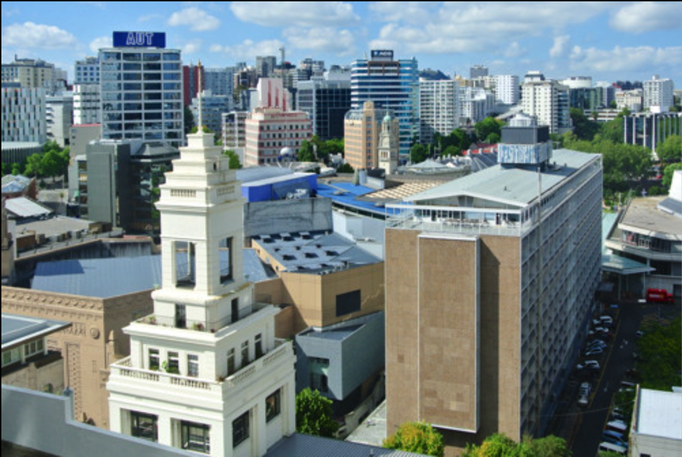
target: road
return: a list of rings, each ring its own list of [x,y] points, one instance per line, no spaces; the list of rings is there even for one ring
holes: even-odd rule
[[[680,314],[679,300],[677,305],[664,305],[660,306],[652,304],[629,304],[620,306],[618,318],[614,323],[616,331],[609,351],[602,360],[604,366],[600,377],[596,382],[593,399],[586,409],[580,413],[579,428],[572,441],[573,456],[592,456],[596,455],[601,438],[615,393],[619,390],[621,381],[625,378],[625,373],[634,366],[633,352],[636,351],[636,333],[640,328],[643,321],[658,321],[660,309],[662,319],[671,319]]]

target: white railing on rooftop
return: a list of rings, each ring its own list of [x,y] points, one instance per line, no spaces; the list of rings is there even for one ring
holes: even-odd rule
[[[525,223],[517,222],[501,222],[497,224],[491,221],[469,220],[438,218],[434,221],[430,216],[418,216],[413,212],[404,212],[399,215],[388,217],[386,223],[387,228],[392,228],[406,230],[418,230],[426,232],[446,233],[472,235],[521,236],[533,227],[533,223],[529,221]]]
[[[288,354],[293,356],[292,346],[288,341],[276,339],[274,349],[222,381],[213,381],[158,371],[132,367],[131,357],[124,358],[111,365],[111,373],[122,377],[134,379],[146,382],[164,384],[195,390],[199,390],[220,392],[225,389],[234,389],[251,382],[255,376],[261,375],[264,368],[283,358]]]

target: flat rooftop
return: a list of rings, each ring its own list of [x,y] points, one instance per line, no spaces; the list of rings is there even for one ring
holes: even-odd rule
[[[645,389],[641,389],[638,408],[637,427],[637,433],[643,435],[654,436],[676,440],[682,440],[682,393],[660,391]]]
[[[161,265],[161,256],[143,256],[134,257],[76,260],[69,260],[50,262],[41,262],[37,264],[31,289],[40,291],[106,299],[146,291],[150,291],[162,284]]]
[[[1,319],[2,337],[2,352],[22,344],[27,341],[33,340],[50,334],[58,331],[64,328],[71,326],[71,323],[62,321],[53,320],[2,313]]]
[[[350,442],[295,433],[293,435],[284,438],[270,448],[264,457],[308,457],[331,456],[356,457],[366,457],[370,456],[383,457],[404,457],[419,456],[423,455],[404,451],[383,448],[378,446],[371,446]]]
[[[626,226],[650,232],[662,233],[682,238],[682,219],[658,209],[658,205],[667,197],[652,197],[650,198],[641,198],[633,199],[624,216],[620,223],[621,227]]]
[[[81,232],[89,230],[93,222],[81,219],[71,218],[61,216],[58,216],[43,220],[33,220],[29,222],[21,223],[17,223],[17,235],[21,235],[25,231],[33,231],[37,234],[42,234],[48,238],[61,235],[70,232]]]
[[[332,232],[298,232],[256,236],[251,239],[256,242],[272,257],[279,263],[284,266],[287,272],[310,273],[322,274],[337,270],[342,270],[381,262],[381,260],[340,235]]]
[[[413,196],[406,198],[406,201],[417,202],[447,198],[458,195],[465,195],[504,202],[521,207],[529,205],[538,195],[538,172],[529,168],[511,167],[507,168],[500,165],[496,165],[476,173],[463,177]],[[544,194],[560,184],[599,157],[598,155],[562,149],[553,152],[553,156],[550,161],[551,167],[541,173],[541,190]]]

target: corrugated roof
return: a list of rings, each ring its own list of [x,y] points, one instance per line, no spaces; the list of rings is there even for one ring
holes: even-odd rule
[[[445,198],[460,195],[464,195],[501,200],[524,207],[538,197],[538,180],[537,171],[519,168],[505,168],[498,165],[450,182],[408,198],[405,200],[417,202]],[[554,152],[552,161],[558,165],[558,169],[552,170],[547,170],[542,173],[542,190],[543,194],[598,157],[597,155],[584,153],[568,150],[558,150]]]
[[[7,200],[5,205],[8,212],[20,218],[39,218],[51,214],[53,211],[25,197],[20,197]]]
[[[326,438],[317,437],[295,433],[289,437],[284,438],[274,445],[264,457],[318,457],[322,456],[333,457],[367,457],[372,455],[378,457],[414,457],[422,455],[403,451],[388,449]]]
[[[32,285],[32,289],[56,293],[100,298],[104,299],[153,289],[162,282],[161,267],[161,256],[144,256],[138,257],[58,261],[38,263]]]
[[[644,435],[654,436],[676,440],[682,440],[682,393],[660,391],[645,389],[641,389],[638,411],[637,426],[637,433]]]
[[[387,213],[381,205],[378,206],[373,202],[357,200],[357,198],[373,192],[376,190],[365,186],[359,185],[356,186],[351,183],[338,182],[328,185],[318,182],[318,186],[317,193],[319,197],[331,198],[335,204],[351,208],[359,209],[365,211],[376,213],[383,216]]]

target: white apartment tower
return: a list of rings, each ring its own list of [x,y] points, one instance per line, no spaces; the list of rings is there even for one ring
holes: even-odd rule
[[[661,79],[655,75],[652,79],[643,83],[643,104],[644,109],[648,109],[657,108],[661,112],[667,112],[670,107],[674,105],[674,85],[672,80],[668,79]]]
[[[113,364],[108,384],[111,430],[210,456],[263,456],[275,442],[295,431],[295,401],[294,356],[291,343],[275,339],[275,318],[278,308],[253,302],[253,286],[244,275],[242,250],[243,242],[242,200],[239,183],[220,147],[213,147],[213,134],[199,133],[188,136],[188,146],[181,148],[181,158],[175,161],[165,184],[161,186],[161,198],[157,206],[161,214],[163,283],[153,292],[154,314],[134,322],[124,330],[131,337],[131,356]]]
[[[419,89],[420,136],[422,144],[432,143],[435,132],[444,136],[448,135],[459,126],[460,110],[459,94],[460,88],[456,80],[452,80],[432,81],[420,80]]]
[[[497,102],[509,105],[514,105],[519,102],[520,94],[520,90],[519,77],[515,75],[497,75],[494,77],[496,82],[495,87]]]
[[[522,106],[524,113],[536,117],[539,125],[546,125],[550,127],[550,133],[556,133],[561,134],[570,129],[571,124],[568,100],[569,89],[555,81],[535,79],[531,80],[527,76],[526,81],[523,85]]]

